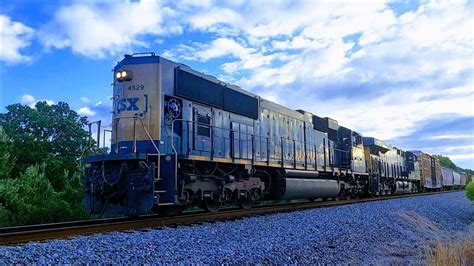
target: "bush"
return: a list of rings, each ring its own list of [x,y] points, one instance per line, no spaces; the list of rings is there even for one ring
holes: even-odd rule
[[[60,193],[63,200],[69,203],[69,207],[71,212],[68,218],[66,218],[70,220],[87,219],[89,216],[84,209],[82,205],[83,196],[83,192],[82,177],[85,174],[81,172],[76,172],[70,177],[68,177],[68,173],[65,171],[65,185],[64,190]]]
[[[59,193],[54,190],[50,182],[45,175],[44,165],[42,166],[31,166],[27,168],[24,174],[17,178],[0,180],[0,200],[3,204],[0,208],[0,226],[5,226],[20,225],[42,223],[59,222],[69,220],[86,218],[87,216],[80,205],[81,200],[77,200],[82,197],[80,190],[75,188],[76,184],[67,182],[68,189],[63,192]]]
[[[465,191],[466,195],[468,199],[474,202],[474,180],[473,180],[466,186]]]
[[[0,226],[5,226],[10,225],[12,224],[11,217],[12,219],[12,214],[9,210],[5,209],[5,208],[0,202]]]
[[[61,195],[54,190],[44,174],[44,167],[32,166],[27,168],[24,174],[15,179],[2,180],[0,184],[0,201],[4,203],[4,207],[5,211],[1,214],[3,216],[10,213],[10,219],[0,218],[4,222],[3,226],[14,224],[16,225],[40,223],[60,221],[70,216],[69,204],[61,199]]]
[[[471,232],[471,236],[466,239],[456,243],[446,242],[448,243],[438,242],[436,243],[434,248],[428,251],[427,258],[427,265],[473,265],[474,261],[474,243],[474,239]]]

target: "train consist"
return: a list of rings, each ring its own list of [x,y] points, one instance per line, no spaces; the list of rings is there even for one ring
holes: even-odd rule
[[[122,214],[134,216],[155,212],[179,212],[193,204],[212,212],[217,211],[223,203],[235,203],[244,208],[250,208],[254,202],[263,199],[282,200],[286,199],[347,198],[366,195],[387,195],[395,193],[414,193],[427,190],[441,190],[444,186],[450,188],[461,188],[467,183],[467,176],[441,167],[438,159],[420,151],[404,151],[375,138],[363,136],[359,133],[338,124],[336,120],[327,117],[323,118],[303,110],[292,110],[267,100],[240,88],[196,71],[185,65],[173,62],[152,54],[128,55],[114,67],[112,134],[111,153],[83,158],[88,165],[84,181],[84,206],[92,214]]]

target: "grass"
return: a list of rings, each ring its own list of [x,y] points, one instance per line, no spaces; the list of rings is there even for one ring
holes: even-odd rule
[[[438,224],[430,220],[429,220],[415,212],[403,210],[397,214],[415,230],[420,232],[428,239],[430,239],[435,242],[429,241],[425,243],[426,247],[421,251],[426,259],[425,264],[432,266],[459,265],[462,266],[466,265],[470,266],[474,265],[474,222],[471,226],[470,229],[465,236],[459,238],[463,240],[456,240],[453,238],[446,238],[448,232],[444,231]]]
[[[474,265],[474,225],[473,223],[467,237],[463,240],[456,243],[450,242],[444,242],[440,241],[436,242],[434,248],[427,250],[427,264],[433,266],[456,265]]]

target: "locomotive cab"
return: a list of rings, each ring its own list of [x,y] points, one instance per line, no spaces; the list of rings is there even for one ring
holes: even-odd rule
[[[155,59],[152,57],[145,57],[149,62],[145,61],[144,57],[135,57],[128,55],[114,69],[113,96],[112,127],[112,139],[111,152],[114,154],[121,154],[141,152],[157,152],[153,145],[159,145],[159,141],[161,137],[160,127],[161,121],[160,117],[162,101],[161,97],[160,66],[159,57],[154,61],[149,59]]]

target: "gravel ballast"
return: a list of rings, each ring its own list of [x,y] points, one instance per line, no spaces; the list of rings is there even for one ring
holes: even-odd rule
[[[0,264],[21,263],[148,263],[317,263],[418,263],[424,261],[426,249],[438,240],[459,240],[466,235],[472,222],[473,205],[467,200],[462,192],[448,193],[350,205],[246,218],[234,221],[143,231],[106,233],[89,236],[80,236],[67,240],[57,240],[40,243],[31,243],[15,246],[0,246]]]

